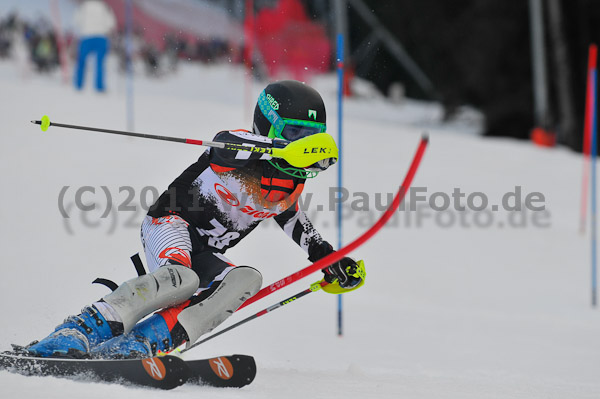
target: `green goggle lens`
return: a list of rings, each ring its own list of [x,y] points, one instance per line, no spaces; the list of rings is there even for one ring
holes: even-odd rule
[[[322,123],[309,121],[290,119],[283,119],[284,124],[280,131],[272,124],[267,137],[274,138],[278,138],[290,141],[294,141],[314,134],[326,132],[326,125]]]

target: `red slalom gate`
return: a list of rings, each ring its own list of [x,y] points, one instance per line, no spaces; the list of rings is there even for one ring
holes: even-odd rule
[[[392,203],[376,223],[368,230],[352,242],[339,250],[323,258],[301,270],[290,275],[262,289],[256,294],[245,302],[238,310],[243,308],[269,295],[274,292],[338,261],[373,237],[387,222],[398,208],[405,196],[410,186],[418,168],[428,143],[428,137],[423,135],[404,180],[397,192]]]
[[[580,233],[585,233],[587,220],[588,196],[588,190],[590,170],[590,158],[592,135],[592,125],[594,114],[594,100],[596,87],[594,87],[593,76],[597,66],[597,46],[592,43],[589,47],[586,93],[584,120],[583,145],[583,153],[584,161],[582,177],[581,205],[580,212]]]

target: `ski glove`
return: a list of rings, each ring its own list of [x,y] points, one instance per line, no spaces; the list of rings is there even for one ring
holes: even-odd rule
[[[327,286],[323,288],[326,292],[333,293],[342,293],[356,289],[363,285],[366,274],[363,260],[357,262],[348,257],[344,257],[339,261],[322,270],[324,274],[324,280],[331,286],[329,290]],[[335,286],[340,287],[341,289],[334,289]]]
[[[339,261],[321,270],[325,275],[321,283],[325,282],[329,283],[322,286],[323,291],[333,294],[342,294],[357,289],[363,285],[365,280],[366,274],[363,260],[357,262],[346,256]],[[315,262],[334,252],[333,248],[328,242],[324,241],[318,242],[312,241],[309,245],[309,261]]]

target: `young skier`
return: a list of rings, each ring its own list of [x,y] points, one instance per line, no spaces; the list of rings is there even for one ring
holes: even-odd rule
[[[172,183],[151,208],[141,226],[141,237],[150,273],[125,282],[110,294],[83,309],[81,314],[69,317],[47,337],[27,348],[32,355],[45,357],[54,356],[117,358],[136,358],[153,356],[160,351],[167,352],[185,342],[191,344],[221,323],[261,288],[262,278],[258,270],[245,266],[234,266],[223,254],[251,232],[260,222],[272,218],[308,255],[308,259],[313,262],[333,252],[332,246],[322,238],[297,203],[306,181],[335,162],[335,158],[326,158],[306,168],[296,168],[284,161],[256,152],[233,151],[212,148],[207,150]],[[326,114],[323,100],[316,90],[298,81],[281,81],[269,85],[261,92],[254,112],[253,133],[244,130],[224,131],[217,134],[213,141],[244,144],[259,147],[272,147],[326,131]],[[362,265],[347,257],[323,270],[330,292],[343,292],[355,289],[364,284]],[[156,310],[152,316],[142,319]]]

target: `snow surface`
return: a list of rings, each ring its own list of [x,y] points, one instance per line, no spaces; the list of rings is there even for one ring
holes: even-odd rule
[[[564,148],[541,149],[528,142],[476,137],[481,123],[474,111],[454,124],[441,124],[439,106],[411,101],[391,105],[363,86],[360,97],[347,101],[343,161],[345,185],[351,192],[366,192],[372,202],[376,193],[394,192],[403,177],[423,130],[431,134],[431,143],[414,183],[432,192],[485,192],[496,205],[503,194],[521,185],[523,193],[540,192],[545,196],[544,228],[532,226],[530,211],[527,227],[508,227],[509,214],[497,211],[495,223],[486,228],[435,225],[434,218],[453,216],[433,213],[417,228],[415,219],[407,226],[405,213],[353,255],[365,259],[368,271],[367,285],[345,297],[345,337],[336,337],[336,297],[317,292],[188,352],[189,359],[237,353],[254,355],[259,366],[256,382],[240,390],[185,386],[168,393],[169,397],[252,398],[534,398],[600,398],[600,317],[589,305],[589,238],[578,233],[582,157]],[[0,65],[0,96],[3,105],[0,156],[2,197],[0,235],[3,264],[0,288],[2,349],[46,336],[63,318],[107,293],[105,287],[89,285],[98,275],[120,282],[134,276],[128,257],[141,249],[138,227],[144,213],[139,207],[141,189],[149,185],[161,190],[200,155],[199,147],[52,128],[45,134],[28,122],[47,114],[56,122],[125,129],[125,79],[113,71],[108,78],[109,93],[77,92],[62,82],[58,72],[49,76],[23,75],[11,61]],[[184,65],[177,75],[160,80],[139,77],[135,82],[135,131],[209,140],[218,130],[249,127],[254,100],[263,83],[255,83],[248,96],[243,72],[235,67]],[[235,263],[259,267],[267,284],[308,265],[305,254],[272,222],[268,222],[227,254]],[[86,397],[165,398],[165,392],[52,378],[30,378],[0,371],[1,397],[40,398]],[[335,168],[307,183],[307,192],[314,193],[309,213],[324,236],[335,244],[334,212],[314,212],[318,204],[328,208],[328,189],[336,184]],[[380,213],[371,201],[371,211],[352,211],[344,222],[344,238],[347,243],[366,230]],[[265,299],[229,319],[228,325],[302,289],[320,277],[314,275]],[[113,212],[101,220],[106,201],[101,186],[113,194],[115,205],[123,204],[128,193],[119,193],[120,186],[134,187],[137,212]],[[325,76],[310,82],[323,92],[328,107],[330,132],[337,132],[334,76]],[[97,203],[99,209],[83,214],[72,205],[77,187],[94,186],[97,194],[85,193],[83,203]],[[70,186],[63,201],[71,217],[64,220],[59,211],[59,194],[64,186]]]

